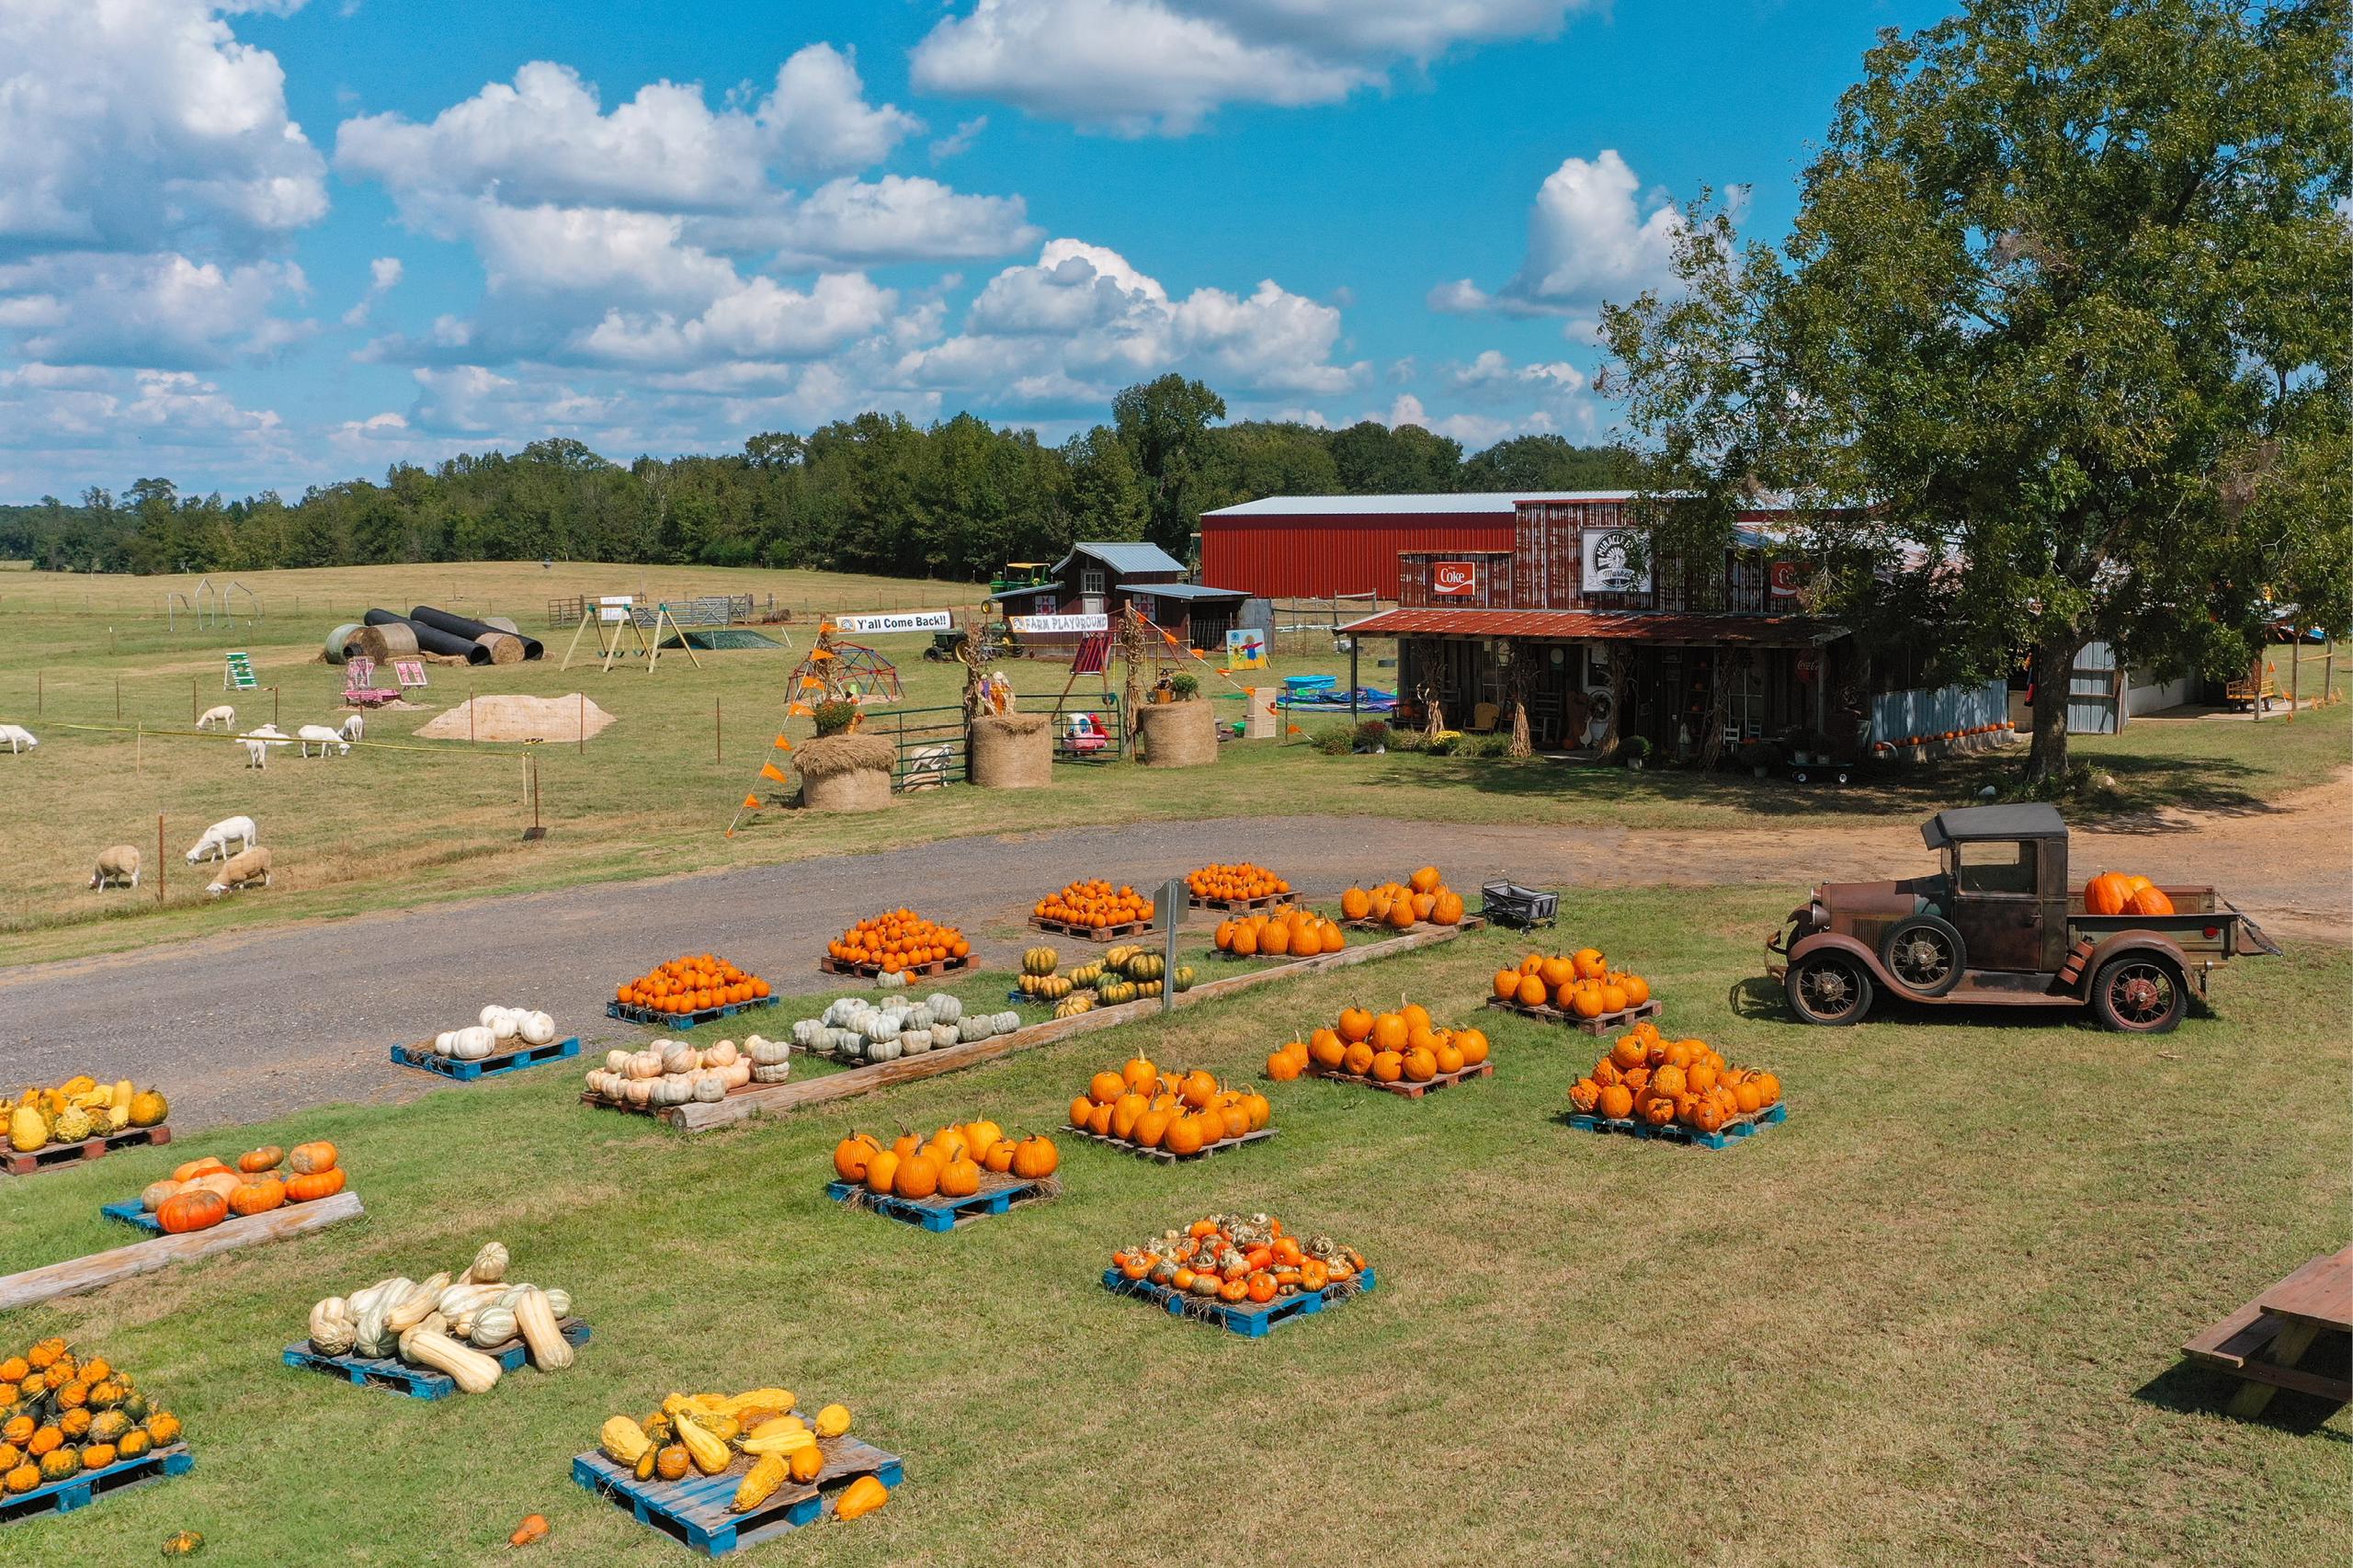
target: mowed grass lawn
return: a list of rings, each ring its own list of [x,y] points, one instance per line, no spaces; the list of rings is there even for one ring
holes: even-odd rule
[[[723,833],[784,720],[788,676],[814,632],[805,618],[792,628],[794,653],[665,653],[658,669],[556,668],[568,635],[544,626],[549,597],[639,589],[658,596],[751,592],[806,608],[892,609],[972,601],[973,587],[803,573],[481,563],[267,573],[250,577],[268,614],[235,631],[168,631],[158,611],[172,580],[0,574],[0,720],[28,722],[44,739],[38,752],[0,758],[0,833],[17,847],[17,876],[0,903],[0,963],[67,957],[219,931],[468,896],[763,863],[972,834],[1285,810],[1477,822],[1694,828],[1919,814],[1970,796],[2014,767],[1999,756],[1891,770],[1847,791],[1807,791],[1739,776],[1416,756],[1322,756],[1302,743],[1229,745],[1213,778],[1120,766],[1061,767],[1051,790],[986,792],[962,786],[906,796],[887,814],[817,821],[770,812],[732,839]],[[430,710],[378,714],[353,756],[304,762],[285,751],[256,774],[227,740],[148,737],[68,725],[188,727],[191,705],[221,702],[221,651],[252,651],[267,691],[235,697],[241,723],[336,722],[343,671],[316,658],[325,631],[375,603],[404,610],[422,598],[477,614],[507,613],[551,645],[548,661],[492,670],[431,665]],[[2182,806],[2250,811],[2353,758],[2342,718],[2331,712],[2290,724],[2149,723],[2077,748],[2118,777],[2109,812]],[[418,727],[473,694],[585,692],[618,720],[585,747],[538,746],[546,839],[522,842],[530,809],[518,746],[415,740]],[[235,813],[256,816],[276,858],[268,892],[213,904],[179,856],[209,823]],[[137,892],[86,890],[97,850],[128,841],[153,858],[160,812],[169,882],[159,903],[153,873]],[[927,635],[873,639],[899,665],[911,709],[959,702],[961,671],[921,659]],[[1346,673],[1346,662],[1305,635],[1289,638],[1273,674]],[[1020,661],[1010,671],[1021,692],[1051,698],[1068,683],[1068,666]],[[1394,685],[1373,651],[1358,672],[1368,684]]]
[[[342,1143],[369,1217],[322,1236],[223,1256],[0,1320],[10,1343],[57,1331],[118,1361],[185,1417],[199,1462],[191,1476],[6,1532],[12,1562],[136,1562],[174,1528],[203,1530],[215,1564],[501,1562],[516,1518],[546,1513],[551,1562],[660,1565],[681,1551],[567,1479],[607,1414],[645,1411],[669,1391],[776,1384],[852,1406],[860,1434],[906,1458],[907,1485],[881,1514],[757,1548],[774,1564],[1431,1562],[2342,1562],[2353,1424],[2285,1395],[2257,1422],[2221,1415],[2233,1384],[2178,1365],[2177,1344],[2307,1257],[2345,1243],[2348,954],[2321,946],[2230,966],[2216,1006],[2162,1040],[2124,1039],[2066,1022],[1925,1015],[1811,1031],[1732,1000],[1785,895],[1677,891],[1573,901],[1559,943],[1595,942],[1654,980],[1671,1028],[1782,1075],[1790,1119],[1720,1154],[1575,1132],[1553,1119],[1597,1042],[1474,1009],[1518,939],[1492,932],[1390,962],[1284,985],[795,1118],[691,1138],[575,1103],[576,1075],[552,1068],[386,1109],[337,1108],[0,1186],[0,1269],[49,1262],[131,1239],[95,1213],[184,1157],[324,1134]],[[1278,1139],[1174,1170],[1065,1140],[1063,1199],[939,1237],[838,1209],[822,1197],[831,1143],[848,1122],[888,1131],[983,1112],[1013,1126],[1051,1127],[1091,1073],[1133,1052],[1254,1079],[1269,1047],[1353,1003],[1404,997],[1495,1034],[1497,1076],[1415,1103],[1313,1081],[1273,1086]],[[417,1403],[282,1368],[312,1300],[389,1275],[458,1267],[488,1237],[509,1243],[519,1275],[572,1288],[597,1335],[567,1375],[517,1374],[486,1397]],[[1107,1294],[1095,1283],[1114,1246],[1213,1210],[1263,1210],[1361,1246],[1381,1277],[1376,1292],[1252,1344]]]

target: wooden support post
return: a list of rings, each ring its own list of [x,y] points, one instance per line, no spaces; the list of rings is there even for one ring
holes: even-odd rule
[[[714,762],[719,763],[723,760],[722,750],[722,705],[720,698],[714,697]]]
[[[199,716],[198,684],[197,677],[191,677],[190,723],[194,723]]]
[[[165,848],[165,814],[159,812],[156,821],[156,895],[159,907],[165,901],[165,885],[167,878],[167,864]]]
[[[120,716],[120,678],[118,675],[114,682],[114,717],[118,722]]]
[[[2290,638],[2291,669],[2288,710],[2288,719],[2292,722],[2296,714],[2299,699],[2302,643],[2290,626]]]

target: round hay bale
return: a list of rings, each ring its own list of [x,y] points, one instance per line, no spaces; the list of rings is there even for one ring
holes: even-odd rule
[[[518,664],[525,661],[525,651],[522,639],[506,631],[479,634],[473,641],[487,653],[491,664],[497,665]]]
[[[886,808],[892,802],[892,772],[898,753],[892,743],[878,736],[847,733],[813,740],[802,744],[792,756],[803,780],[802,804],[813,811],[859,812]]]
[[[358,623],[347,623],[334,628],[326,636],[324,647],[325,660],[332,665],[341,665],[347,661],[347,643],[362,629]]]
[[[395,658],[415,657],[420,652],[413,630],[404,623],[363,624],[346,642],[347,658],[353,653],[369,658],[381,666]]]
[[[983,715],[975,718],[968,740],[968,778],[976,787],[1006,789],[1036,788],[1051,785],[1053,738],[1047,714]]]
[[[1190,700],[1162,704],[1146,703],[1137,708],[1132,715],[1140,727],[1143,766],[1154,767],[1181,767],[1211,765],[1217,760],[1218,744],[1212,703],[1198,698]]]
[[[496,630],[517,635],[521,635],[519,625],[510,618],[500,616],[487,616],[481,618],[483,623]]]

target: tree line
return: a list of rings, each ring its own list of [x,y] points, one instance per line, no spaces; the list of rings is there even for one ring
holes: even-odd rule
[[[756,434],[738,453],[613,461],[569,437],[534,441],[517,453],[458,454],[430,468],[399,463],[383,476],[312,487],[292,502],[271,491],[243,498],[184,494],[170,478],[140,478],[120,494],[92,486],[73,505],[51,496],[31,506],[0,506],[0,553],[43,570],[147,574],[547,557],[647,564],[767,565],[983,581],[1009,560],[1054,560],[1074,540],[1150,540],[1183,558],[1201,511],[1271,494],[1603,488],[1631,482],[1631,454],[1538,434],[1504,441],[1466,458],[1459,442],[1415,426],[1363,422],[1339,430],[1267,420],[1224,424],[1225,403],[1208,386],[1172,374],[1118,393],[1110,419],[1057,445],[965,413],[927,426],[873,411],[802,434]]]

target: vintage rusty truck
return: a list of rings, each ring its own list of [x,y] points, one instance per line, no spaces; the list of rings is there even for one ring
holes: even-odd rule
[[[2211,971],[2236,954],[2281,952],[2256,926],[2208,887],[2164,887],[2176,913],[2158,915],[2091,914],[2070,880],[2068,828],[2054,806],[2036,803],[1961,808],[1938,812],[1922,825],[1923,839],[1943,860],[1938,873],[1905,881],[1822,884],[1768,941],[1768,974],[1781,983],[1796,1017],[1813,1025],[1849,1025],[1865,1017],[1879,995],[1921,1004],[2089,1008],[2109,1028],[2151,1034],[2172,1029],[2183,1017],[2191,991],[2203,997]]]

